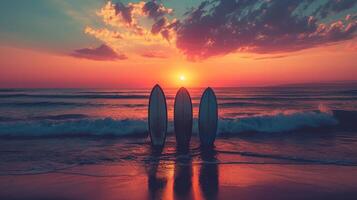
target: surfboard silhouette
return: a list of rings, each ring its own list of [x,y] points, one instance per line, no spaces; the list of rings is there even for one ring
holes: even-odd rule
[[[200,101],[199,112],[199,136],[201,144],[201,146],[213,146],[216,136],[218,121],[218,111],[217,100],[214,92],[212,88],[208,87],[204,92],[202,96]]]
[[[181,148],[188,148],[192,133],[192,114],[193,116],[192,107],[192,102],[189,93],[186,88],[182,87],[178,90],[178,91],[175,97],[174,108],[174,126],[176,138],[177,146]]]
[[[150,96],[149,100],[148,113],[148,119],[149,133],[151,141],[152,146],[163,146],[165,142],[167,130],[167,108],[166,99],[164,93],[162,89],[159,85],[155,85],[152,90]]]

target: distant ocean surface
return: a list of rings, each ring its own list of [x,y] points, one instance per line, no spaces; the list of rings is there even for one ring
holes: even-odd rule
[[[147,136],[147,108],[150,89],[0,89],[0,159],[7,162],[0,164],[0,174],[27,173],[57,169],[63,166],[82,164],[145,160],[150,146]],[[357,166],[357,87],[340,85],[335,86],[273,87],[251,88],[214,88],[219,103],[219,128],[216,143],[217,163],[246,163],[285,162]],[[164,89],[167,98],[169,119],[169,135],[163,155],[167,161],[176,160],[173,153],[175,145],[172,120],[174,99],[177,89]],[[194,132],[191,144],[191,153],[194,158],[197,154],[199,143],[197,135],[197,120],[199,101],[204,88],[189,89],[193,101],[194,111]]]

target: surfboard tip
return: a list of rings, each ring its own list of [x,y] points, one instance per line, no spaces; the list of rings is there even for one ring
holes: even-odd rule
[[[155,84],[153,88],[160,88],[162,87],[158,84]]]
[[[213,89],[214,88],[208,87],[207,87],[204,92],[204,93],[208,94],[206,93],[210,93],[214,95],[215,97],[215,93]]]
[[[178,94],[180,91],[184,91],[188,92],[186,88],[184,87],[180,87],[178,91]]]
[[[213,90],[213,88],[211,87],[207,87],[206,90],[214,91]]]

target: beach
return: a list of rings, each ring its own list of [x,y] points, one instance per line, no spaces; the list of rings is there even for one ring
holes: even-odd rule
[[[169,137],[169,141],[162,154],[152,153],[150,145],[145,141],[138,143],[136,139],[64,139],[29,140],[17,141],[11,140],[1,141],[1,160],[0,199],[7,199],[342,199],[354,199],[357,193],[357,167],[339,163],[330,164],[318,162],[314,163],[281,158],[265,158],[220,152],[224,146],[225,139],[218,139],[216,150],[204,153],[198,149],[191,149],[191,153],[183,154],[177,153],[173,137]],[[27,149],[22,156],[10,156],[15,153],[11,146],[20,144]],[[193,140],[193,146],[198,145],[197,140]],[[41,156],[35,152],[39,151],[44,151]],[[129,152],[122,152],[125,148]],[[65,148],[62,152],[57,150]]]

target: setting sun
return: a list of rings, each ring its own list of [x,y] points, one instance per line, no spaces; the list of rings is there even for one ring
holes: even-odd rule
[[[180,75],[179,77],[180,81],[185,81],[186,79],[187,78],[183,75]]]
[[[177,87],[196,87],[199,82],[198,78],[199,77],[195,76],[195,71],[193,70],[189,70],[185,68],[180,67],[180,69],[173,71],[172,70],[172,74],[170,78],[172,81],[172,86]]]

